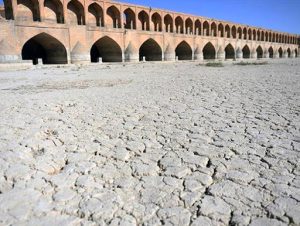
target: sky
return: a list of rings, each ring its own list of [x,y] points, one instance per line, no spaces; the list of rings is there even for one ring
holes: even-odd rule
[[[147,6],[154,8],[159,8],[196,15],[239,23],[255,26],[271,29],[278,31],[300,34],[300,0],[122,0],[122,2],[132,3]],[[3,0],[0,0],[0,4],[3,4]]]
[[[121,2],[133,3],[146,6],[150,6],[153,8],[159,8],[196,15],[239,23],[255,26],[271,29],[278,31],[300,34],[300,0],[122,0]]]

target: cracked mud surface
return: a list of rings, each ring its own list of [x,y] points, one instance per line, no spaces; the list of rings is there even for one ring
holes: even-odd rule
[[[273,225],[300,225],[300,59],[273,61],[269,65],[253,66],[241,66],[227,65],[222,68],[209,68],[192,63],[95,66],[38,69],[33,71],[0,72],[0,225],[221,225]]]

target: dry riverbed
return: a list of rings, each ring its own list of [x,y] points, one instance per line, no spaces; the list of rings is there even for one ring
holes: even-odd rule
[[[209,67],[195,63],[169,63],[54,67],[49,67],[26,70],[0,72],[0,225],[183,225],[249,225],[253,226],[300,225],[300,59],[270,61],[267,65],[237,65],[227,64],[223,67]]]

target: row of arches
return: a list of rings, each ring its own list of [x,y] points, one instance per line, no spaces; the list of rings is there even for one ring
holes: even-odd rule
[[[28,40],[24,45],[22,49],[22,60],[32,60],[33,64],[37,64],[40,58],[44,64],[62,64],[67,63],[67,53],[66,49],[62,43],[53,37],[45,33],[41,33]],[[246,45],[241,49],[239,48],[235,49],[231,43],[222,48],[217,49],[210,41],[203,48],[201,53],[204,59],[214,59],[219,58],[223,54],[225,59],[246,58],[259,58],[268,57],[273,58],[277,53],[279,58],[284,57],[284,53],[286,53],[288,57],[292,57],[292,52],[297,58],[298,54],[297,49],[292,51],[289,47],[285,51],[280,47],[278,50],[274,50],[272,46],[265,50],[260,46],[259,46],[251,51],[248,45]],[[108,36],[106,36],[101,38],[93,44],[90,50],[90,58],[91,62],[99,62],[100,57],[103,62],[122,62],[123,56],[122,50],[118,43]],[[154,61],[159,61],[163,60],[163,51],[160,45],[153,39],[150,38],[143,43],[142,43],[138,50],[139,60]],[[194,50],[186,41],[182,41],[176,46],[175,50],[172,54],[178,58],[178,60],[194,60],[194,54],[199,54],[199,50],[192,51]]]
[[[137,12],[132,8],[128,7],[121,11],[119,5],[110,5],[105,11],[99,3],[94,2],[86,6],[88,10],[85,10],[84,5],[78,0],[72,0],[68,2],[66,10],[60,0],[43,0],[43,7],[39,7],[39,0],[17,0],[17,4],[16,15],[18,20],[25,20],[42,21],[61,23],[67,22],[71,24],[84,25],[86,24],[101,27],[107,26],[107,27],[131,29],[136,29],[148,31],[166,32],[183,34],[209,36],[248,40],[282,43],[297,44],[297,37],[265,30],[239,26],[213,21],[206,20],[190,17],[185,18],[180,15],[177,16],[171,13],[164,14],[157,12],[148,13],[148,10],[141,10]],[[5,9],[8,19],[13,19],[12,5],[10,0],[5,0]],[[63,14],[65,10],[67,13]]]

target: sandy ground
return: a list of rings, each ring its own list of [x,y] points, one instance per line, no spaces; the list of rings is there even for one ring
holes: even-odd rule
[[[300,59],[272,61],[268,65],[252,66],[227,65],[219,68],[206,67],[197,63],[169,63],[129,65],[103,65],[79,67],[43,68],[0,73],[0,225],[184,225],[299,225],[300,219]]]

